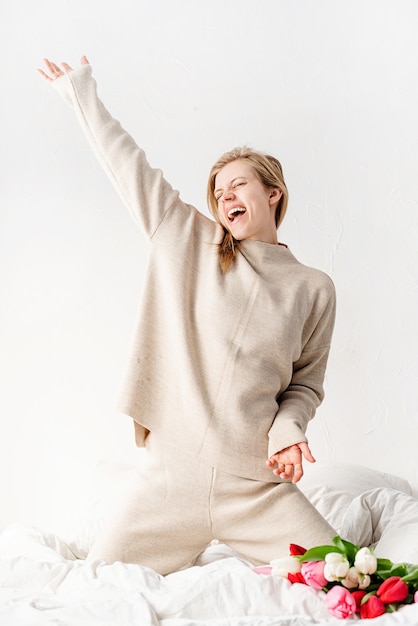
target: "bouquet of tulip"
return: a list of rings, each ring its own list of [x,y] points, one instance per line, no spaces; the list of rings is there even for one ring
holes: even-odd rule
[[[357,615],[361,618],[374,618],[386,612],[393,612],[403,605],[418,602],[418,566],[406,563],[396,564],[387,559],[376,558],[372,549],[357,546],[336,536],[332,541],[334,545],[317,546],[307,550],[295,544],[290,544],[290,556],[272,561],[270,565],[253,568],[257,573],[277,575],[286,578],[291,582],[306,584],[314,589],[326,591],[325,604],[329,612],[335,617],[344,619]]]

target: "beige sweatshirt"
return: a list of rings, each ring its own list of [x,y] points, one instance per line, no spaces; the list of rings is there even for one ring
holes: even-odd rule
[[[222,234],[221,227],[181,200],[178,193],[164,179],[161,171],[150,167],[143,152],[107,111],[98,97],[90,66],[82,66],[53,83],[72,107],[94,151],[137,223],[150,242],[150,255],[138,322],[129,365],[118,408],[134,419],[137,445],[144,445],[148,430],[152,431],[167,448],[181,454],[197,457],[225,472],[260,480],[279,481],[264,464],[269,456],[295,442],[306,441],[305,430],[323,397],[323,383],[335,315],[335,290],[330,278],[321,272],[301,264],[285,246],[245,240],[230,272],[223,275],[219,268],[216,245]]]

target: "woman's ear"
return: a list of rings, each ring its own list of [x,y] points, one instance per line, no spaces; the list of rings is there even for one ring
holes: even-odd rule
[[[269,201],[270,205],[273,205],[277,203],[280,199],[282,195],[282,191],[278,188],[272,188],[270,191],[269,197]]]

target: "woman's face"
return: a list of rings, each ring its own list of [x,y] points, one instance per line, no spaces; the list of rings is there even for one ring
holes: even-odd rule
[[[254,168],[246,161],[239,159],[229,163],[222,168],[216,176],[214,195],[217,201],[219,220],[232,234],[236,240],[251,239],[267,243],[277,244],[277,230],[275,222],[275,211],[282,192],[276,188],[266,188],[259,179]]]

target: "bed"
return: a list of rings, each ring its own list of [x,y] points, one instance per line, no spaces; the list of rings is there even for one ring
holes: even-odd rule
[[[6,527],[0,535],[0,625],[5,626],[41,626],[45,625],[104,626],[311,626],[315,624],[337,625],[343,622],[329,615],[324,603],[324,593],[300,584],[292,584],[280,577],[256,574],[250,564],[242,560],[225,545],[214,543],[202,553],[193,567],[162,577],[151,570],[137,565],[117,563],[110,565],[100,561],[87,563],[85,558],[104,511],[99,497],[81,526],[63,530],[50,530],[16,524]],[[374,546],[376,555],[398,561],[418,563],[418,500],[406,480],[365,467],[341,464],[317,464],[308,469],[300,487],[342,537],[358,545]],[[405,606],[394,613],[387,613],[372,620],[361,620],[376,626],[418,625],[418,603]],[[100,474],[107,488],[115,489],[126,477],[129,467],[102,464]]]

